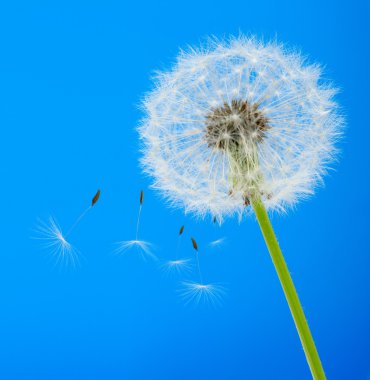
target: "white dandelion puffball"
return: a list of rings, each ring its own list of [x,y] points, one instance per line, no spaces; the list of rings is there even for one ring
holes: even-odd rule
[[[154,178],[153,187],[160,190],[172,205],[181,207],[202,217],[209,214],[219,219],[235,213],[241,216],[251,198],[256,194],[261,197],[267,209],[282,211],[293,205],[301,198],[313,194],[315,188],[320,182],[336,152],[335,144],[341,132],[343,121],[333,98],[337,91],[320,78],[321,70],[317,65],[307,65],[298,53],[289,52],[282,46],[275,43],[263,43],[251,38],[241,36],[224,42],[214,41],[202,48],[181,52],[172,70],[158,74],[154,88],[143,100],[145,116],[139,128],[140,137],[143,143],[143,154],[142,163],[145,171]]]

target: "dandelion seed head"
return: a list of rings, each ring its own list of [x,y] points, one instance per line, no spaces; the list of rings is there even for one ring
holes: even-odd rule
[[[308,64],[298,53],[289,51],[283,46],[276,43],[262,43],[253,38],[239,37],[225,41],[214,40],[206,46],[181,52],[172,70],[158,74],[154,89],[144,98],[143,107],[146,114],[138,130],[144,146],[142,162],[145,171],[154,178],[153,187],[161,191],[170,204],[202,217],[212,214],[220,223],[225,216],[235,214],[242,215],[249,202],[249,195],[258,192],[269,210],[284,211],[301,199],[312,195],[336,156],[337,150],[335,145],[341,134],[343,119],[334,98],[337,90],[321,78],[320,66]]]

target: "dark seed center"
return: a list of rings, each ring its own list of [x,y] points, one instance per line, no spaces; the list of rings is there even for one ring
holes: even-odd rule
[[[212,109],[208,114],[205,121],[206,129],[205,137],[209,146],[224,150],[229,148],[236,148],[241,145],[247,143],[257,143],[262,141],[265,136],[266,132],[269,128],[268,120],[261,111],[258,104],[252,104],[243,100],[233,100],[229,103],[225,102],[222,106]]]

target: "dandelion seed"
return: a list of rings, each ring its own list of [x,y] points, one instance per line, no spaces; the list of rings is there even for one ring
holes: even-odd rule
[[[120,241],[116,243],[117,247],[114,252],[118,254],[123,253],[132,248],[136,246],[137,252],[140,252],[142,258],[145,259],[150,258],[154,260],[158,260],[157,259],[156,255],[152,252],[153,246],[151,243],[139,239],[139,230],[141,218],[142,209],[144,197],[144,192],[143,189],[140,193],[139,209],[137,218],[136,227],[136,232],[135,239],[126,241]]]
[[[79,256],[78,252],[70,243],[63,234],[61,229],[57,222],[54,218],[50,217],[48,223],[41,220],[39,220],[36,230],[38,236],[33,237],[34,239],[41,240],[44,248],[49,250],[52,256],[55,261],[55,265],[76,267],[79,262]]]
[[[191,238],[191,240],[193,247],[196,251],[198,251],[198,247],[197,243],[194,238]]]
[[[177,274],[190,272],[192,267],[191,261],[193,260],[189,259],[180,259],[179,256],[180,248],[182,240],[182,235],[184,231],[184,225],[182,225],[179,230],[177,243],[176,250],[175,259],[166,261],[162,267],[167,274],[172,273],[177,273]]]
[[[56,265],[70,265],[74,267],[79,263],[79,257],[80,255],[77,249],[72,246],[67,239],[68,237],[76,227],[96,203],[100,196],[100,191],[99,189],[93,198],[90,206],[82,212],[82,213],[76,220],[65,234],[63,234],[61,229],[57,223],[56,220],[51,217],[49,219],[49,224],[40,220],[38,225],[36,228],[36,232],[40,235],[34,238],[45,241],[44,247],[51,249],[53,255],[56,259]]]
[[[177,242],[176,251],[176,262],[179,258],[179,253],[182,241],[182,237],[184,230],[185,225],[182,225],[179,230]]]
[[[144,197],[144,193],[145,192],[141,191],[140,196],[140,205],[144,204],[143,203]]]
[[[92,200],[91,206],[94,206],[97,202],[99,200],[100,194],[100,189],[98,189],[97,193],[95,195]]]
[[[76,220],[67,232],[65,236],[69,236],[71,233],[77,226],[97,202],[100,196],[100,190],[99,188],[96,194],[95,194],[89,207],[86,208],[82,213]]]
[[[198,305],[200,302],[209,303],[215,306],[221,303],[222,299],[226,292],[224,287],[218,284],[212,283],[204,283],[200,267],[198,245],[195,239],[191,238],[192,245],[195,251],[197,269],[199,278],[199,282],[187,282],[189,281],[182,282],[182,286],[179,291],[181,296],[186,304],[193,302]]]

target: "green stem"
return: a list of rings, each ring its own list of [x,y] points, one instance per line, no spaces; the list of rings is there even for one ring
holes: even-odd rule
[[[300,338],[313,379],[318,380],[326,380],[324,371],[313,339],[300,302],[293,282],[286,264],[281,250],[264,205],[260,197],[252,199],[252,205],[254,210],[274,265],[283,289]]]

